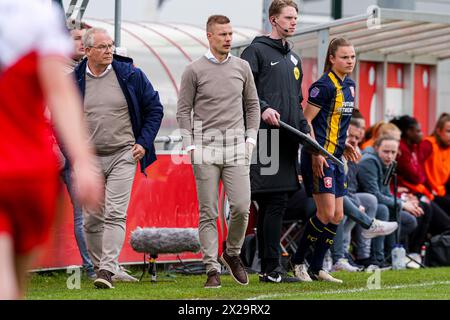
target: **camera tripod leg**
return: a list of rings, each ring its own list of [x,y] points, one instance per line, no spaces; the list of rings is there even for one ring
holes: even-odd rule
[[[151,276],[151,282],[156,282],[157,280],[156,267],[156,263],[157,255],[155,255],[151,254],[149,260],[149,273]]]
[[[144,257],[143,270],[142,275],[140,277],[139,281],[140,283],[142,279],[146,272],[146,255],[144,252]]]

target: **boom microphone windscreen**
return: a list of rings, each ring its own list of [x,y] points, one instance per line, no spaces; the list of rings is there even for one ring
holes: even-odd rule
[[[131,245],[134,250],[141,253],[148,253],[153,255],[171,253],[194,252],[198,252],[200,249],[200,244],[198,234],[198,229],[192,228],[138,228],[132,232],[130,242]]]

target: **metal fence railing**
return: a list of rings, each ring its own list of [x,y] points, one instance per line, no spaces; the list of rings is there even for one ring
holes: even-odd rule
[[[155,144],[163,144],[163,149],[161,150],[172,150],[178,143],[182,141],[182,137],[180,136],[172,136],[168,135],[170,136],[160,136],[156,137],[155,141]]]

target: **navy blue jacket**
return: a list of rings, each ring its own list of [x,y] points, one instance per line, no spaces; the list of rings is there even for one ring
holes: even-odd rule
[[[144,157],[140,160],[141,170],[144,174],[146,168],[157,159],[154,146],[154,142],[161,124],[163,116],[163,107],[160,102],[158,92],[154,90],[150,82],[142,71],[138,68],[134,67],[132,59],[114,55],[112,66],[117,76],[119,84],[125,96],[128,105],[132,127],[136,143],[144,147],[146,152]],[[85,79],[87,60],[86,57],[74,70],[75,77],[83,99],[85,94]]]

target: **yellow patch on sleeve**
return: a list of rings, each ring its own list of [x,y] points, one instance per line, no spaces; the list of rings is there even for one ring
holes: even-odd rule
[[[300,71],[298,67],[295,67],[294,70],[295,79],[298,80],[299,80],[300,76]]]

